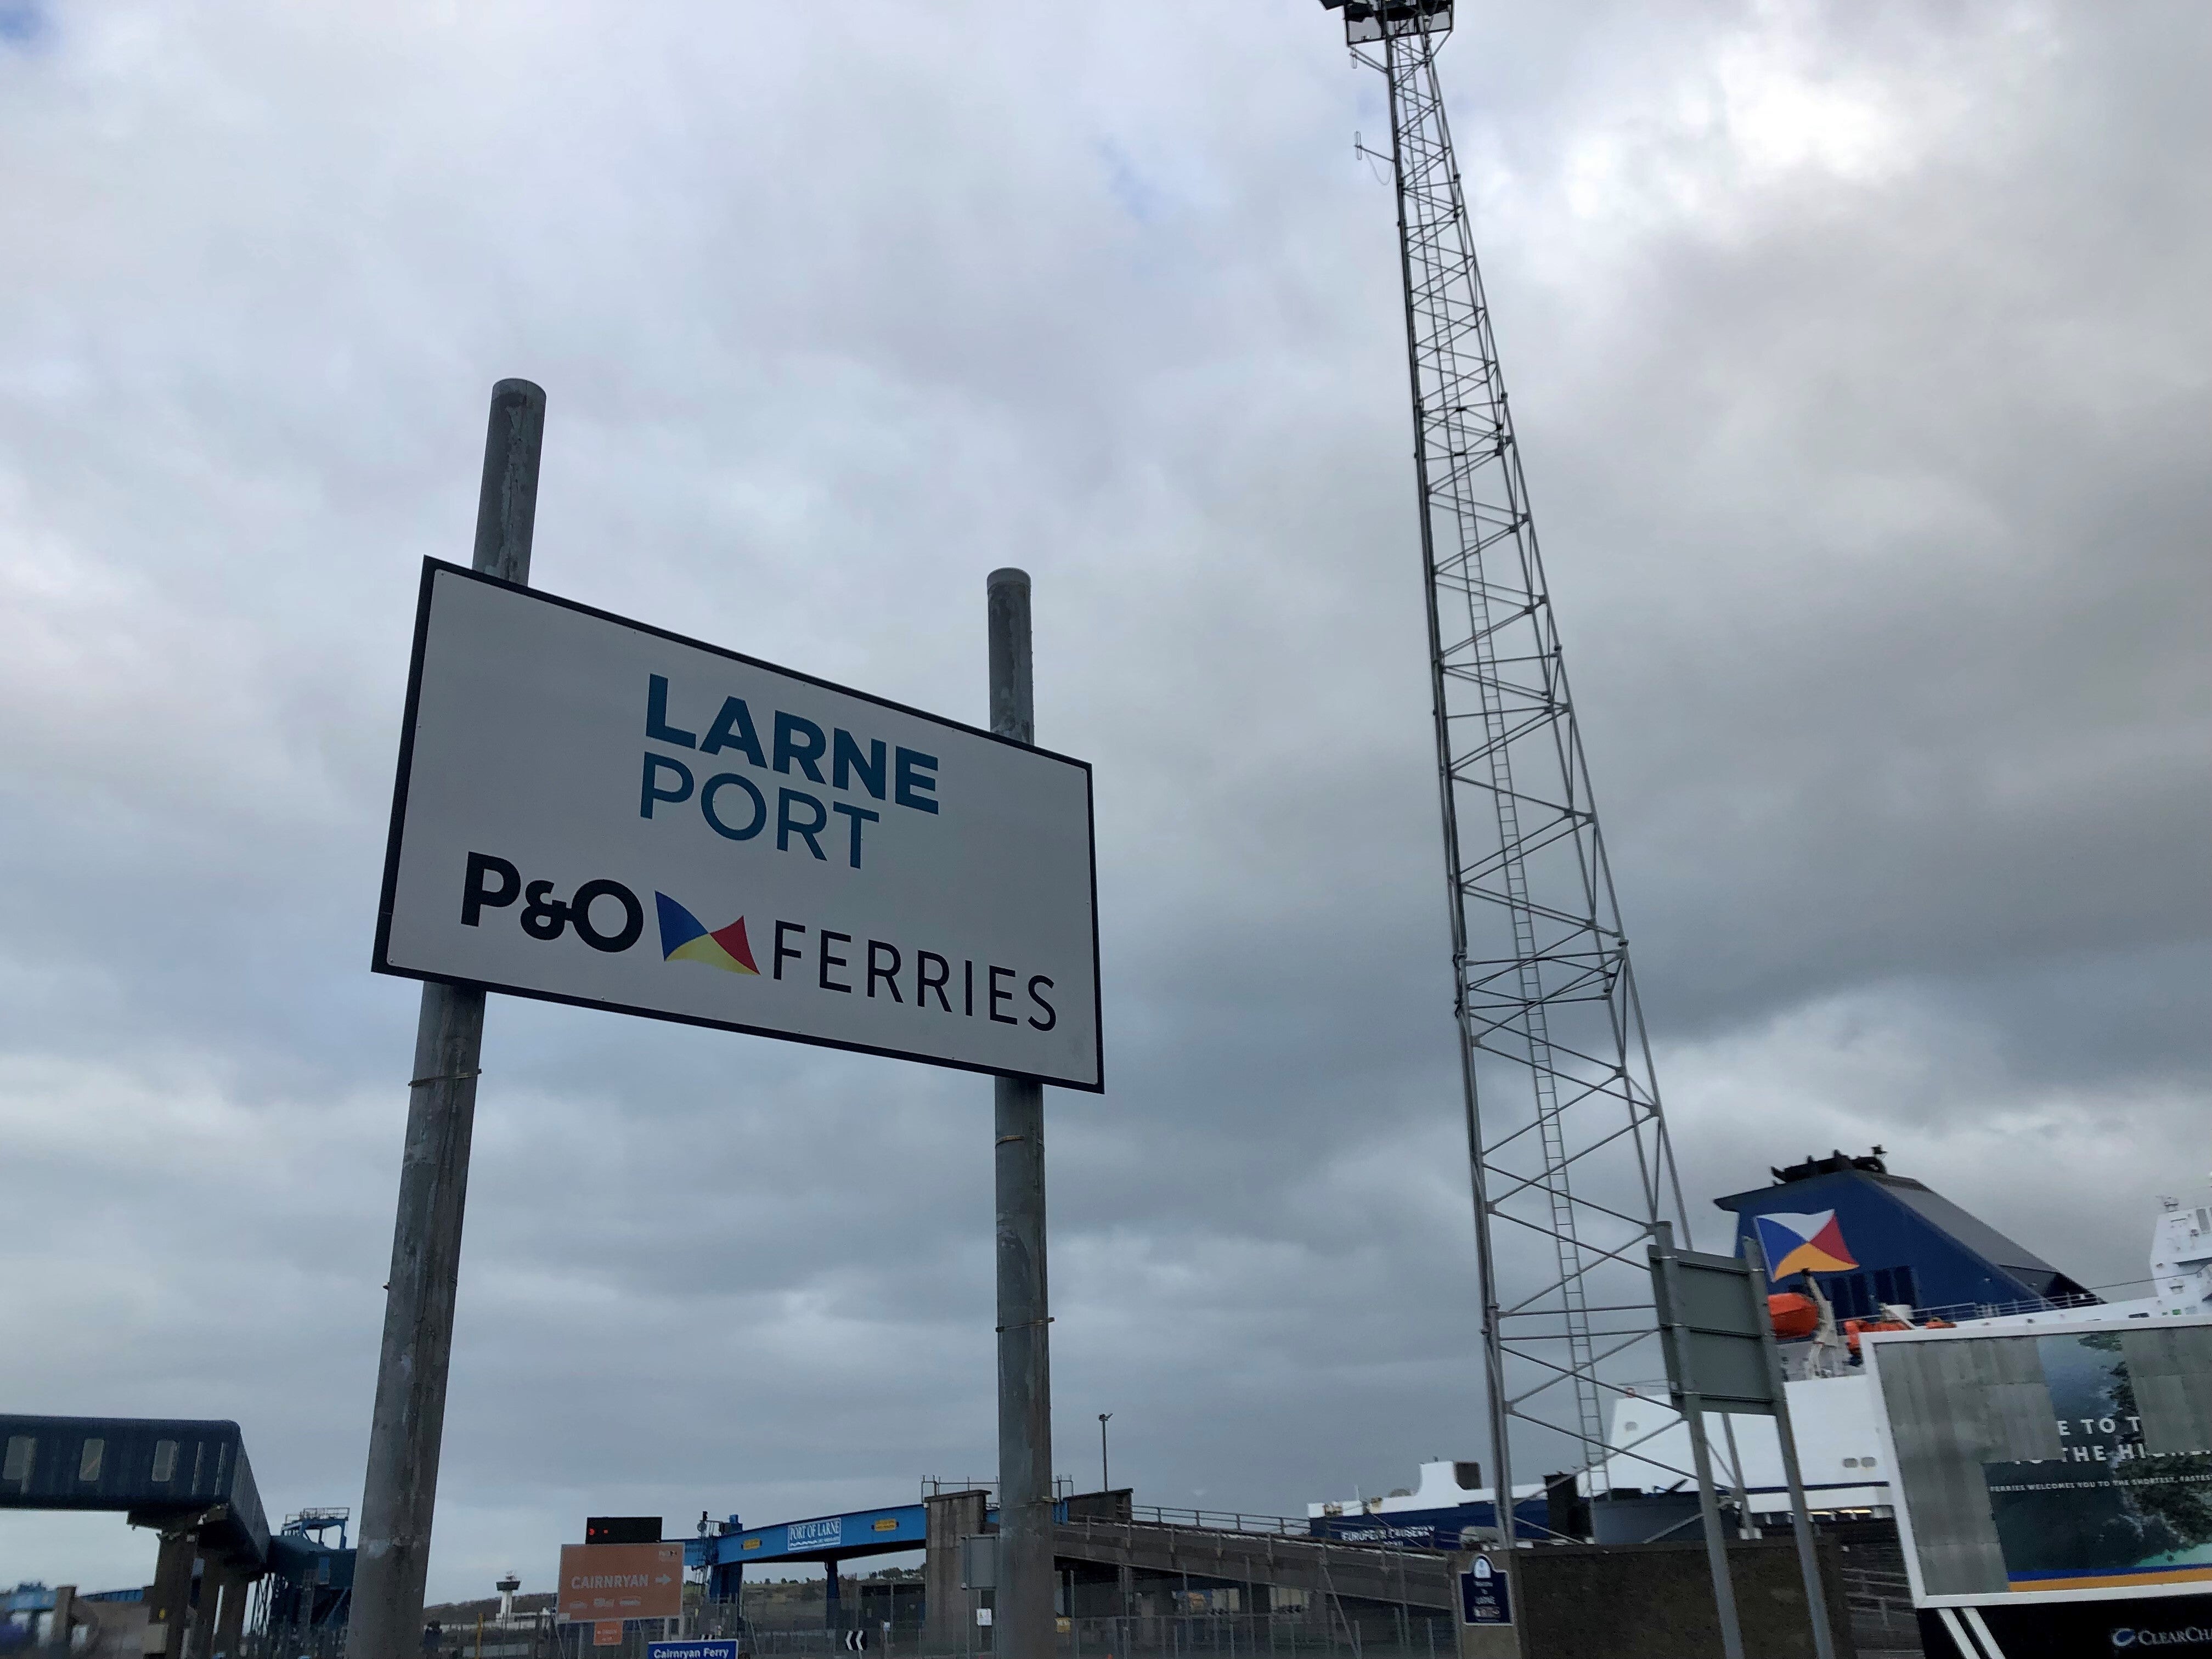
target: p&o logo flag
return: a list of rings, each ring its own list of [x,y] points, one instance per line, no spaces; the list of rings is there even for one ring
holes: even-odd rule
[[[723,928],[709,931],[689,909],[664,893],[655,891],[663,959],[693,961],[738,974],[757,975],[760,971],[750,950],[743,915]]]
[[[1811,1213],[1767,1213],[1753,1218],[1768,1265],[1769,1278],[1778,1280],[1800,1272],[1827,1273],[1852,1269],[1859,1266],[1846,1244],[1833,1209]]]

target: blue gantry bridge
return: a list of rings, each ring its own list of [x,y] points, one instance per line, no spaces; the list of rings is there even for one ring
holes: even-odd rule
[[[708,1569],[709,1598],[720,1601],[733,1601],[745,1565],[804,1562],[824,1565],[827,1621],[833,1629],[841,1626],[839,1565],[852,1559],[925,1549],[928,1540],[927,1505],[917,1503],[793,1521],[757,1528],[738,1529],[734,1516],[724,1533],[686,1540],[685,1566]]]
[[[686,1566],[714,1569],[772,1561],[834,1563],[856,1558],[920,1549],[927,1543],[926,1505],[917,1503],[801,1520],[686,1540]]]

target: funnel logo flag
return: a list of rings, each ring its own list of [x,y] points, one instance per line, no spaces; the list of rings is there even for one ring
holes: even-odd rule
[[[1798,1272],[1829,1273],[1856,1268],[1858,1265],[1845,1243],[1833,1209],[1813,1213],[1768,1213],[1754,1217],[1759,1243],[1769,1262],[1769,1276],[1776,1280]]]
[[[743,915],[720,929],[710,931],[684,906],[664,893],[655,892],[663,959],[696,962],[728,971],[757,975],[759,970],[751,952]]]

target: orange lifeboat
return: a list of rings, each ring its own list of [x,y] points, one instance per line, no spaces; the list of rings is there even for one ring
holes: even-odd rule
[[[1853,1319],[1844,1322],[1843,1329],[1850,1352],[1856,1358],[1860,1352],[1862,1334],[1866,1333],[1909,1330],[1914,1328],[1907,1322],[1888,1319]]]
[[[1775,1335],[1780,1340],[1796,1340],[1813,1337],[1820,1327],[1819,1311],[1812,1298],[1801,1293],[1784,1292],[1770,1295],[1767,1299],[1769,1316]]]

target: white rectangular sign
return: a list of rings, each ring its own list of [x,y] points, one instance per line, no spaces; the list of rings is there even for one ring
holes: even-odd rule
[[[374,962],[376,970],[1097,1090],[1103,1088],[1089,765],[545,594],[426,560]]]

